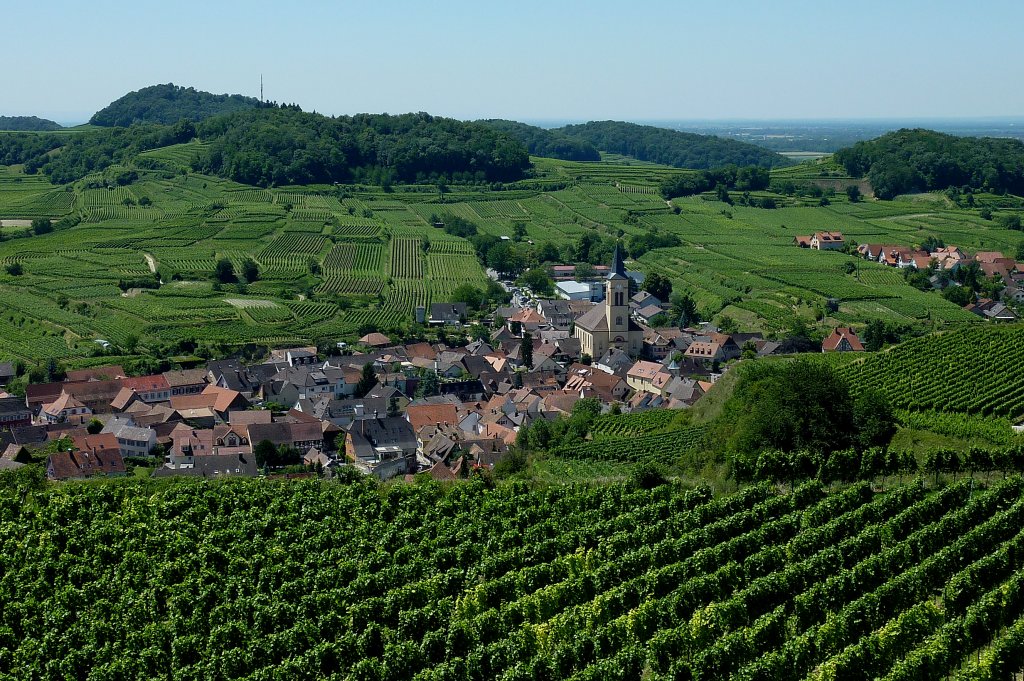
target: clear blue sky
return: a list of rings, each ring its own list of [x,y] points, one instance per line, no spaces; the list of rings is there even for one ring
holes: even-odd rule
[[[63,121],[80,121],[125,92],[156,83],[172,82],[211,91],[258,95],[261,72],[267,98],[330,114],[420,111],[463,118],[496,117],[519,119],[666,119],[952,117],[1024,115],[1024,64],[1020,41],[1024,1],[950,2],[945,0],[833,1],[614,1],[562,2],[555,0],[412,2],[393,0],[283,2],[195,0],[121,2],[117,1],[4,2],[4,66],[0,73],[0,115],[38,115]]]

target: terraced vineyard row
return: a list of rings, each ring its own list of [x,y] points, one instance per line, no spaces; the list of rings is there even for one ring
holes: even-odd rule
[[[391,245],[391,260],[390,273],[392,277],[397,278],[422,279],[424,275],[422,242],[418,239],[406,237],[393,238]]]
[[[930,493],[915,483],[876,495],[866,483],[833,493],[813,482],[785,494],[767,483],[716,499],[708,489],[562,486],[532,491],[522,485],[380,486],[367,480],[347,484],[185,481],[167,488],[141,482],[0,491],[0,628],[0,674],[31,668],[43,677],[105,675],[132,659],[130,678],[213,676],[228,679],[284,674],[290,678],[545,679],[867,679],[1012,678],[1024,661],[1024,481],[1016,476],[985,489],[967,480]],[[311,525],[309,517],[334,520]]]
[[[912,339],[891,349],[847,366],[840,371],[855,389],[872,388],[880,391],[897,407],[910,410],[933,410],[1016,417],[1024,415],[1024,327],[1020,325],[998,326],[987,325],[961,329],[943,334]],[[970,371],[949,371],[950,367],[971,367]]]

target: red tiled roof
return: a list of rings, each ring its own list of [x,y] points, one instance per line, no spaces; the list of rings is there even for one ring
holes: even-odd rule
[[[406,410],[407,417],[414,431],[419,431],[420,428],[440,423],[445,424],[455,424],[458,420],[457,407],[453,404],[448,403],[444,404],[430,404],[409,406]]]

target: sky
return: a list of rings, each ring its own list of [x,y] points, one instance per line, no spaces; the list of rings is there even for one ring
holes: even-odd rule
[[[828,119],[1017,116],[1024,114],[1024,66],[1019,37],[1024,18],[1024,1],[980,0],[970,3],[935,0],[787,1],[591,0],[584,2],[550,0],[411,2],[176,0],[7,2],[3,3],[5,67],[0,71],[0,115],[37,115],[64,123],[80,122],[125,92],[167,81],[208,91],[258,96],[261,73],[267,98],[327,114],[422,111],[464,119],[503,118],[531,121],[611,119],[632,120]]]

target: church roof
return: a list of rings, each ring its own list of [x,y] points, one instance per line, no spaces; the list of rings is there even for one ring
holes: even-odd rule
[[[580,317],[575,322],[575,326],[591,332],[608,331],[608,323],[604,305],[597,305]]]
[[[597,305],[575,321],[575,326],[593,333],[600,332],[608,333],[609,329],[605,305]],[[643,329],[632,318],[628,318],[628,332],[641,332]]]

